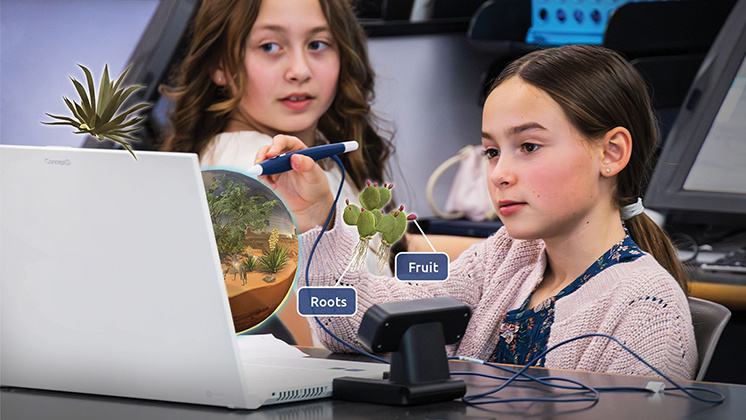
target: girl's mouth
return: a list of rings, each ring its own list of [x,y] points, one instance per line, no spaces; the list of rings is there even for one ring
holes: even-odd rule
[[[527,204],[522,202],[504,201],[499,201],[498,204],[498,213],[502,216],[508,216],[513,214],[517,212]]]
[[[297,111],[303,110],[308,107],[311,103],[313,101],[314,97],[307,95],[303,95],[300,94],[296,95],[291,95],[281,99],[280,101],[285,105],[290,108]]]

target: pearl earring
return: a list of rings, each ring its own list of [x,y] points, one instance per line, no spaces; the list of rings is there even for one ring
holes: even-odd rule
[[[608,168],[606,168],[606,173],[610,173],[612,171]]]

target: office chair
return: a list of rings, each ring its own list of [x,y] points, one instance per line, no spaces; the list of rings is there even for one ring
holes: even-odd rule
[[[720,337],[727,323],[731,316],[731,312],[723,305],[710,301],[693,297],[688,297],[694,331],[698,353],[699,365],[698,371],[695,380],[699,381],[703,379],[707,370]]]

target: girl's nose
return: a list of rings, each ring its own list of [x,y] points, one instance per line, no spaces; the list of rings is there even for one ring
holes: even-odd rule
[[[516,176],[511,167],[510,158],[507,156],[500,156],[494,164],[490,165],[489,174],[489,181],[495,186],[499,188],[509,186],[514,184],[516,180]]]
[[[311,71],[305,51],[294,50],[289,56],[289,65],[287,73],[287,77],[289,80],[301,82],[305,81],[311,77]]]

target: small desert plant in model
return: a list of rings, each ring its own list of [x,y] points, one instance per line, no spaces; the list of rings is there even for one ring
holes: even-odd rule
[[[270,273],[277,273],[285,267],[289,258],[288,253],[288,249],[281,245],[277,245],[271,250],[265,250],[262,256],[259,258],[258,263],[262,271]]]
[[[116,114],[119,109],[128,97],[143,86],[131,86],[124,88],[119,87],[128,70],[125,70],[115,82],[109,79],[108,65],[105,66],[97,96],[91,72],[84,66],[80,65],[85,74],[88,91],[75,79],[70,77],[80,97],[80,103],[72,101],[65,97],[63,99],[70,110],[74,118],[49,114],[45,114],[59,121],[53,122],[41,122],[50,125],[70,125],[77,129],[74,134],[89,134],[101,141],[107,138],[122,145],[137,159],[128,141],[139,141],[130,134],[138,129],[138,123],[145,118],[133,116],[133,114],[151,105],[144,102],[135,105],[120,114]]]
[[[391,245],[403,235],[406,229],[407,221],[416,219],[415,214],[405,215],[403,204],[395,211],[385,215],[382,208],[387,204],[391,197],[392,184],[385,184],[381,187],[368,181],[367,186],[359,195],[359,200],[362,206],[360,208],[346,200],[346,206],[343,212],[343,220],[348,225],[357,227],[360,238],[353,253],[352,271],[359,270],[364,265],[365,257],[370,239],[377,233],[381,232],[382,240],[377,255],[380,272],[387,266]]]
[[[273,229],[268,240],[268,246],[270,251],[271,251],[276,247],[279,240],[279,232],[277,228],[273,228]]]
[[[257,265],[257,260],[255,256],[249,256],[248,258],[243,261],[245,271],[247,272],[251,272],[255,270]]]

